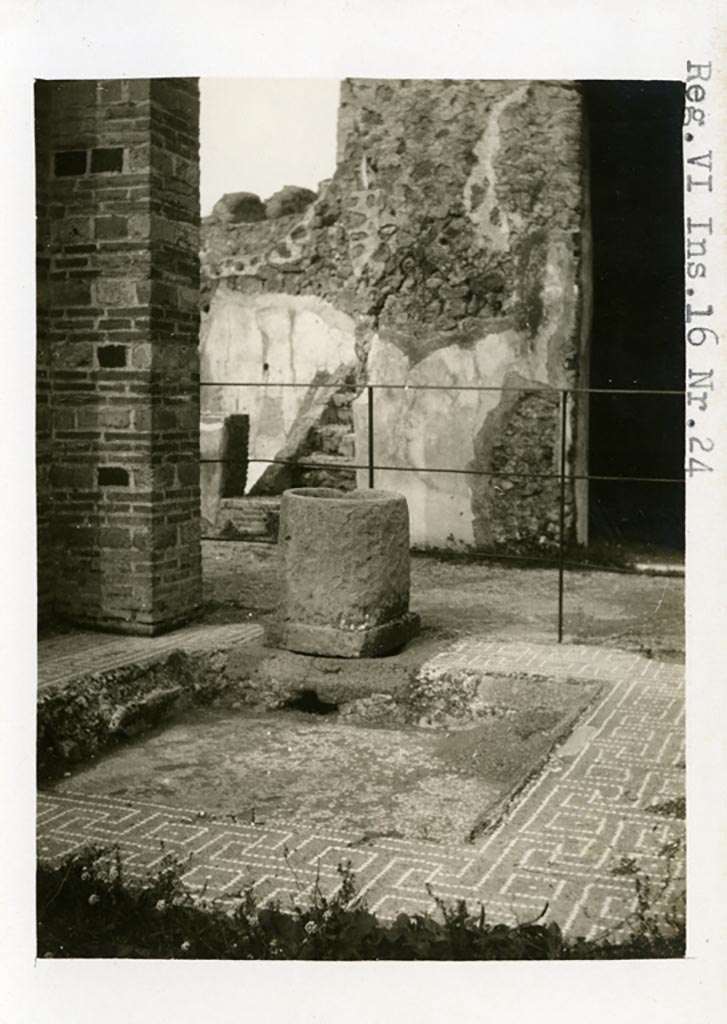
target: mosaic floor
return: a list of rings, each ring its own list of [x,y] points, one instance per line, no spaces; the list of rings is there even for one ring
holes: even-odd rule
[[[211,625],[197,623],[158,637],[126,636],[87,631],[71,631],[41,640],[38,645],[38,688],[41,692],[49,686],[61,685],[82,675],[100,673],[133,663],[139,664],[164,657],[174,651],[198,652],[230,647],[262,635],[264,629],[255,623]]]
[[[605,696],[550,758],[544,770],[513,803],[497,829],[470,845],[451,846],[382,837],[364,841],[334,829],[270,827],[210,816],[203,807],[175,808],[86,795],[41,793],[38,798],[39,856],[53,860],[88,843],[120,845],[130,872],[144,873],[169,852],[189,860],[185,877],[193,887],[208,885],[208,895],[230,898],[243,886],[252,882],[261,897],[303,897],[318,874],[322,889],[333,892],[339,881],[337,865],[350,859],[361,895],[382,916],[431,907],[428,885],[438,897],[484,903],[489,919],[510,922],[537,917],[548,903],[547,919],[555,919],[572,935],[593,936],[620,926],[636,908],[633,866],[649,877],[665,904],[684,876],[684,823],[672,810],[684,796],[684,682],[682,665],[601,647],[499,642],[468,638],[453,644],[428,662],[430,670],[462,669],[601,681],[607,684]],[[256,626],[215,628],[243,630],[238,642],[260,633]]]

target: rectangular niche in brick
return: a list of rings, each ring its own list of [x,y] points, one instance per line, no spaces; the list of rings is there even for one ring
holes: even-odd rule
[[[98,467],[98,486],[129,486],[129,471],[121,467],[108,466]]]
[[[94,173],[121,173],[123,170],[123,158],[124,152],[123,148],[97,148],[92,150],[91,159],[91,171]]]
[[[87,153],[84,149],[75,151],[65,151],[55,153],[54,160],[55,177],[82,175],[86,173],[87,159]]]
[[[99,366],[103,368],[122,368],[126,366],[126,355],[127,351],[125,345],[103,345],[98,347],[97,352]]]

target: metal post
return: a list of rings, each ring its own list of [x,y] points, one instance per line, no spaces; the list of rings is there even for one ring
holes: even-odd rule
[[[565,514],[565,484],[566,462],[566,432],[567,420],[566,416],[568,392],[564,388],[560,393],[560,464],[559,471],[560,487],[559,510],[559,553],[558,576],[558,643],[562,643],[563,637],[564,571]]]
[[[368,415],[368,487],[374,489],[374,389],[372,385],[367,385]]]

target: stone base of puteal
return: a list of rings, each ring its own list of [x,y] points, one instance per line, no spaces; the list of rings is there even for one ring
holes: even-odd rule
[[[329,626],[293,622],[272,624],[266,629],[265,640],[268,645],[299,653],[319,655],[329,657],[358,658],[371,658],[384,656],[399,651],[420,632],[420,616],[410,611],[403,616],[381,624],[363,629],[342,629]]]

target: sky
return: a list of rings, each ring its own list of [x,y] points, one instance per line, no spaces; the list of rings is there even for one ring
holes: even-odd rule
[[[336,79],[228,78],[205,78],[200,81],[201,99],[200,148],[201,152],[201,213],[208,216],[216,201],[226,192],[248,191],[256,193],[264,200],[285,185],[298,185],[316,190],[319,182],[332,176],[335,169],[337,114],[340,82]]]

